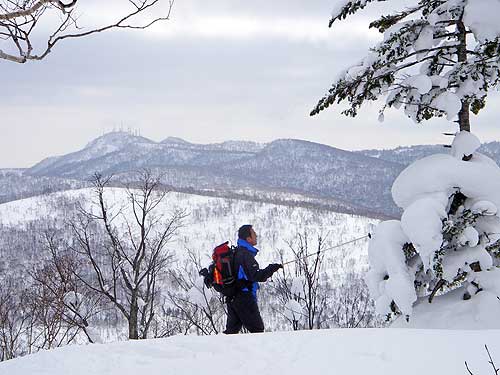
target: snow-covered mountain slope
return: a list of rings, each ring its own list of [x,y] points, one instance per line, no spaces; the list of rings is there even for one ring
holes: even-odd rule
[[[385,184],[394,179],[401,166],[395,163],[379,160],[328,146],[299,140],[278,140],[269,144],[258,154],[254,157],[243,160],[237,163],[229,164],[224,167],[226,174],[242,175],[247,174],[247,181],[251,181],[257,185],[310,193],[320,196],[328,196],[343,201],[349,202],[355,206],[375,211],[389,213],[388,207],[392,204],[389,191],[385,189]],[[379,180],[375,181],[373,176],[377,176]]]
[[[102,345],[72,346],[46,351],[0,363],[0,373],[7,375],[132,375],[140,374],[155,375],[211,375],[230,374],[255,375],[352,374],[367,375],[415,375],[430,374],[449,375],[466,374],[465,360],[475,375],[491,374],[492,370],[484,346],[487,346],[498,366],[500,362],[500,330],[478,331],[405,330],[393,329],[346,329],[340,330],[303,331],[226,336],[222,335],[205,337],[179,336],[164,339],[114,343]]]
[[[190,301],[199,301],[200,290],[195,287],[204,281],[198,277],[198,270],[211,262],[212,251],[215,246],[229,240],[235,243],[238,229],[243,224],[252,223],[258,234],[258,261],[262,268],[271,263],[295,260],[290,245],[296,249],[304,244],[297,236],[307,237],[306,253],[316,254],[319,235],[321,239],[324,258],[319,269],[323,285],[333,291],[330,306],[334,306],[337,300],[333,295],[347,279],[351,280],[365,270],[367,265],[367,234],[377,220],[323,210],[233,199],[200,196],[180,193],[170,193],[162,203],[155,208],[155,214],[168,216],[174,209],[184,209],[189,214],[173,239],[166,245],[170,259],[161,282],[162,300],[157,317],[165,313],[162,308],[171,306],[170,293],[180,293]],[[43,245],[43,233],[57,233],[58,238],[66,238],[70,243],[76,236],[67,223],[80,205],[88,210],[91,201],[95,201],[90,188],[63,192],[11,202],[0,205],[0,281],[14,277],[17,284],[24,285],[24,280],[30,280],[29,273],[34,267],[39,267],[50,257]],[[279,279],[262,284],[259,294],[261,312],[267,328],[271,330],[291,329],[291,325],[286,316],[286,304],[275,297]],[[106,205],[110,208],[109,218],[120,212],[112,223],[124,242],[129,243],[125,217],[133,221],[125,190],[111,187],[105,194]],[[124,339],[126,326],[124,321],[102,314],[90,322],[99,340],[109,341]],[[184,269],[183,275],[195,283],[183,292],[169,275],[173,275]],[[338,326],[334,315],[324,310],[324,327]],[[223,308],[217,319],[217,330],[223,327]],[[335,248],[331,247],[360,237],[366,238]],[[287,265],[286,274],[294,275],[294,263]],[[371,316],[372,308],[368,301],[366,316]],[[195,266],[192,262],[192,254],[200,261]],[[171,318],[180,320],[179,314]]]
[[[448,153],[447,149],[442,145],[418,145],[412,146],[399,147],[392,149],[376,150],[378,149],[358,151],[359,153],[368,156],[398,163],[408,165],[417,160],[437,153]],[[500,164],[500,142],[489,142],[481,145],[478,151],[483,154],[491,158]]]
[[[113,132],[105,135],[93,141],[80,151],[55,158],[46,159],[26,171],[26,175],[51,176],[88,180],[96,171],[106,175],[113,174],[123,180],[131,180],[133,172],[143,168],[151,168],[163,176],[163,183],[178,189],[214,190],[229,192],[245,189],[292,192],[333,201],[343,202],[343,212],[377,215],[395,215],[398,211],[390,200],[389,186],[404,166],[397,163],[346,151],[316,143],[290,139],[274,141],[265,145],[252,142],[234,141],[205,145],[193,144],[177,138],[168,138],[159,143],[123,132]]]
[[[5,178],[0,175],[0,183],[6,187],[1,191],[5,201],[41,193],[39,188],[21,192],[21,186],[32,186],[29,178],[55,179],[48,191],[63,190],[67,187],[69,179],[87,182],[95,172],[114,175],[122,181],[132,181],[137,170],[148,168],[162,175],[163,183],[177,190],[199,192],[209,191],[221,196],[228,197],[242,191],[279,192],[300,194],[306,199],[330,200],[330,207],[336,207],[336,211],[374,217],[399,217],[400,211],[394,204],[390,195],[390,187],[399,173],[411,162],[418,158],[443,150],[442,146],[422,146],[402,147],[392,150],[370,150],[354,152],[346,151],[318,143],[289,139],[278,140],[265,144],[242,141],[230,141],[212,144],[194,144],[179,138],[169,137],[161,142],[157,142],[125,132],[112,132],[97,138],[81,150],[65,155],[49,158],[22,172],[16,183],[2,182]],[[481,151],[500,163],[500,142],[491,142],[482,146]],[[26,185],[21,182],[26,176]],[[59,184],[61,189],[52,188]]]
[[[36,175],[43,175],[43,171],[52,170],[56,170],[68,165],[73,165],[86,162],[90,160],[102,157],[133,145],[140,145],[143,149],[156,143],[143,137],[133,135],[126,132],[113,132],[102,136],[92,141],[79,151],[62,156],[54,157],[50,157],[42,161],[33,167],[30,173]],[[52,173],[44,173],[49,175]]]
[[[168,213],[176,209],[184,209],[189,214],[174,241],[170,246],[181,259],[186,249],[196,250],[204,254],[208,262],[212,249],[217,245],[228,240],[235,242],[238,227],[247,223],[252,223],[259,234],[260,262],[276,260],[278,249],[288,249],[286,242],[298,234],[307,231],[312,239],[320,233],[324,238],[326,248],[365,235],[378,220],[357,216],[307,208],[223,198],[209,197],[171,192],[157,209],[161,212]],[[75,202],[83,203],[92,201],[92,189],[83,189],[55,193],[7,203],[0,205],[0,227],[7,231],[11,228],[28,227],[36,227],[37,223],[45,225],[62,225],[75,209]],[[343,264],[349,264],[357,270],[365,269],[367,262],[367,239],[343,247],[328,255],[332,266],[335,258],[342,259]],[[106,195],[113,206],[120,208],[126,199],[125,189],[113,188]],[[0,253],[5,260],[22,254],[9,254],[9,246],[3,246],[0,239]],[[0,257],[0,270],[2,261]]]
[[[111,132],[94,140],[82,149],[76,152],[54,158],[44,160],[28,170],[28,174],[58,176],[82,178],[86,178],[95,172],[110,173],[122,172],[144,167],[195,167],[228,161],[251,155],[263,147],[251,142],[228,142],[210,145],[200,145],[187,142],[179,138],[170,137],[161,142],[155,142],[146,138],[130,134],[126,132]]]
[[[8,202],[13,200],[26,198],[39,195],[48,194],[57,191],[79,188],[89,186],[89,183],[85,181],[61,178],[57,177],[39,176],[34,176],[25,174],[25,170],[21,169],[0,169],[0,203]]]

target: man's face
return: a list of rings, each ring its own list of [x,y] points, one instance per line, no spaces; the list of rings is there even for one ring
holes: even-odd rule
[[[249,244],[253,246],[257,245],[257,235],[255,231],[254,231],[252,227],[250,230],[250,237],[246,237],[248,238],[246,239]]]

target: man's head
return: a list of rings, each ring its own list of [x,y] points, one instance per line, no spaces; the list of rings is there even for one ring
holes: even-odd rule
[[[255,246],[257,243],[257,236],[254,230],[253,229],[252,225],[244,225],[239,228],[238,233],[238,238],[247,241],[250,245]]]

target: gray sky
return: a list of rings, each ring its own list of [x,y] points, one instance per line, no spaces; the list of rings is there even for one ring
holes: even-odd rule
[[[236,139],[265,142],[280,138],[296,138],[314,141],[345,149],[386,148],[402,145],[449,142],[440,132],[455,130],[455,125],[442,120],[417,125],[397,111],[389,111],[383,124],[377,121],[379,105],[365,107],[355,119],[343,117],[338,109],[329,110],[313,118],[309,117],[310,110],[327,90],[339,72],[363,57],[369,47],[377,41],[378,35],[368,29],[369,19],[387,4],[376,5],[371,10],[328,29],[327,25],[335,0],[216,0],[176,0],[171,20],[146,31],[116,31],[78,40],[63,41],[45,61],[20,65],[0,60],[0,84],[3,89],[0,104],[0,167],[28,167],[46,157],[75,151],[104,132],[119,128],[138,130],[143,136],[159,141],[169,136],[180,137],[192,142],[205,143]],[[471,121],[474,131],[483,141],[500,140],[500,131],[496,123],[500,101],[497,96],[489,100],[487,109]],[[106,10],[96,8],[103,0],[87,0],[90,8],[80,8],[80,23],[84,26],[106,21],[120,10],[120,0],[106,0]]]

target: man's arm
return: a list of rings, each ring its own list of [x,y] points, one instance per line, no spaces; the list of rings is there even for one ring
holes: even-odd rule
[[[283,266],[279,264],[269,264],[265,269],[260,269],[259,265],[254,256],[250,254],[244,254],[244,268],[250,281],[263,282],[272,276],[274,272],[275,272],[280,268]]]

